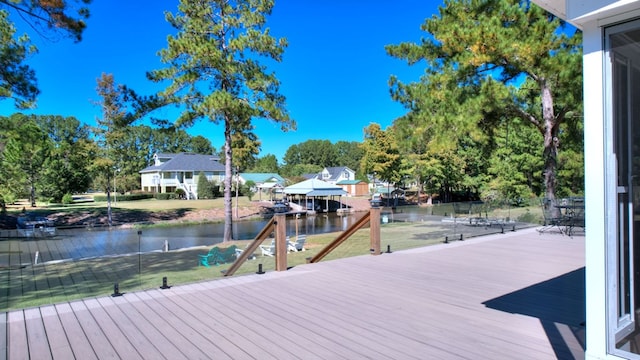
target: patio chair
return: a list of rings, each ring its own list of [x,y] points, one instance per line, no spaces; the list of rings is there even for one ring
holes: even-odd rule
[[[557,207],[557,203],[553,200],[548,198],[542,198],[541,201],[542,210],[544,222],[542,227],[538,229],[538,232],[541,233],[552,230],[556,226],[560,232],[564,234],[563,228],[567,223],[567,219],[563,215],[560,208]]]
[[[301,234],[297,236],[296,242],[292,242],[288,241],[288,247],[289,251],[293,251],[296,252],[301,251],[305,251],[304,245],[306,241],[306,234]]]
[[[236,251],[237,247],[236,245],[232,245],[219,251],[218,258],[219,262],[222,263],[229,263],[235,261],[236,257]]]
[[[584,198],[570,198],[570,204],[566,216],[567,219],[566,224],[566,231],[568,235],[572,236],[575,232],[575,228],[579,227],[583,229],[585,228],[585,205]]]
[[[236,247],[235,250],[235,254],[236,258],[237,258],[242,255],[245,250],[246,252],[246,250],[249,245],[248,243],[246,248],[240,248]],[[252,254],[248,256],[247,260],[252,260],[256,258],[254,254]]]
[[[259,245],[259,247],[261,250],[262,256],[274,256],[276,251],[275,249],[276,245],[275,244],[275,239],[273,239],[270,245]]]
[[[218,247],[212,247],[207,254],[200,254],[198,255],[199,259],[199,266],[202,265],[209,268],[211,263],[218,265],[219,249]]]

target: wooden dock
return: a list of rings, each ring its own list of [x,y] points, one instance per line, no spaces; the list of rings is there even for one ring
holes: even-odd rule
[[[538,234],[534,228],[416,249],[301,265],[287,271],[241,276],[169,288],[127,293],[120,297],[103,297],[0,313],[0,359],[101,359],[110,358],[133,359],[567,359],[584,359],[584,237],[570,237],[559,234]]]

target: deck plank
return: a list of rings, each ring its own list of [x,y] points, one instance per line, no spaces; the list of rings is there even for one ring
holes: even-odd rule
[[[87,299],[81,304],[76,302],[76,308],[81,309],[85,309],[92,314],[92,320],[87,320],[83,326],[92,327],[96,328],[92,333],[95,343],[94,347],[104,347],[113,349],[119,358],[142,359],[138,349],[142,349],[145,347],[136,347],[132,342],[130,337],[122,331],[120,323],[109,315],[107,311],[97,299]],[[95,350],[100,354],[101,350]]]
[[[175,324],[161,306],[146,292],[139,292],[130,294],[126,297],[129,301],[129,305],[143,317],[140,319],[146,322],[155,329],[156,332],[160,333],[165,342],[177,348],[181,353],[176,355],[175,359],[181,358],[194,359],[203,359],[207,358],[207,354],[200,350],[193,341],[197,341],[200,339],[184,336],[189,334],[180,331],[180,327]]]
[[[160,350],[156,345],[164,343],[163,338],[157,338],[155,342],[150,334],[146,330],[152,330],[150,326],[146,326],[144,322],[140,322],[136,316],[130,317],[126,315],[123,310],[129,302],[123,297],[114,298],[108,297],[96,299],[117,325],[119,329],[123,334],[132,344],[137,351],[145,350],[140,355],[144,358],[150,358],[159,359],[163,358],[170,359],[176,358]],[[175,349],[165,348],[166,350],[174,353],[173,356],[178,356],[179,352],[175,352]]]
[[[8,359],[29,359],[29,347],[23,310],[10,311],[7,316],[8,334],[7,340],[8,344]]]
[[[148,302],[158,314],[162,314],[166,320],[170,323],[173,328],[190,341],[183,344],[183,347],[193,346],[203,353],[209,358],[224,359],[232,359],[224,350],[219,347],[217,334],[209,329],[182,309],[173,305],[172,301],[168,299],[158,290],[146,291]]]
[[[39,308],[24,309],[24,316],[27,332],[27,338],[29,349],[29,357],[36,359],[52,359],[52,353],[50,348],[42,317]]]
[[[6,360],[7,358],[7,313],[0,313],[0,360]]]
[[[84,331],[78,318],[79,317],[88,316],[87,312],[75,313],[69,302],[55,305],[55,308],[65,332],[75,358],[78,359],[97,359],[98,357],[92,345]],[[51,347],[53,348],[58,346],[58,344],[54,345],[52,343]],[[101,352],[100,357],[105,357]]]
[[[42,317],[43,323],[46,333],[52,357],[55,359],[70,359],[74,358],[73,352],[57,312],[54,306],[45,306],[40,308],[40,313]]]
[[[276,323],[272,320],[265,323],[263,319],[277,309],[269,309],[265,311],[257,311],[247,306],[241,306],[245,303],[228,291],[233,288],[226,288],[222,291],[213,293],[204,287],[195,286],[194,291],[188,296],[182,297],[188,300],[194,309],[205,307],[213,318],[222,325],[234,330],[232,341],[238,343],[242,348],[251,353],[262,354],[261,357],[278,359],[298,356],[307,359],[318,359],[322,358],[317,348],[313,348],[313,344],[296,333],[294,323],[291,327],[283,324],[280,317]],[[291,341],[295,339],[300,341]]]
[[[219,299],[205,300],[200,296],[199,291],[196,290],[187,296],[172,296],[168,297],[174,302],[175,306],[180,306],[192,314],[201,314],[201,321],[221,332],[222,336],[228,341],[236,344],[239,350],[233,357],[253,358],[250,354],[261,354],[260,358],[269,359],[277,359],[291,357],[291,353],[279,347],[278,341],[280,336],[275,331],[259,332],[255,330],[256,321],[254,317],[246,314],[235,313],[234,309],[226,307],[224,302]],[[270,339],[272,345],[267,348],[263,348],[251,339],[264,337]]]

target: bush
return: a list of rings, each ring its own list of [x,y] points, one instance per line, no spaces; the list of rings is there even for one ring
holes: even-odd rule
[[[157,193],[156,192],[155,197],[157,200],[167,200],[175,198],[175,195],[172,193]]]
[[[176,189],[174,193],[175,193],[175,197],[179,199],[184,199],[186,194],[186,193],[183,189],[177,188],[179,189]]]
[[[62,204],[68,205],[73,203],[74,202],[73,197],[71,194],[67,193],[63,195],[62,200]]]
[[[255,193],[254,188],[255,190],[255,182],[249,180],[242,186],[241,186],[240,190],[243,196],[247,196],[250,202],[251,200],[252,202],[252,198]]]
[[[218,184],[217,184],[215,180],[210,180],[212,181],[207,180],[204,174],[200,174],[198,180],[198,199],[212,199],[216,198],[220,196],[220,188]]]
[[[150,199],[154,197],[154,194],[150,193],[136,193],[134,194],[127,194],[125,195],[117,194],[116,201],[133,201],[146,199]],[[106,195],[94,195],[94,201],[99,202],[106,202],[107,200]],[[114,200],[114,196],[112,193],[111,196],[112,201]]]

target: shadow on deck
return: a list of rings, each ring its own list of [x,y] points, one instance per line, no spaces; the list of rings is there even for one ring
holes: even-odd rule
[[[583,267],[562,275],[484,302],[483,304],[489,308],[515,314],[519,314],[538,318],[551,344],[558,359],[582,358],[586,347],[585,342],[585,320],[586,316],[585,301],[585,268]],[[567,333],[566,329],[570,330],[571,334]],[[555,304],[549,307],[548,304]]]

